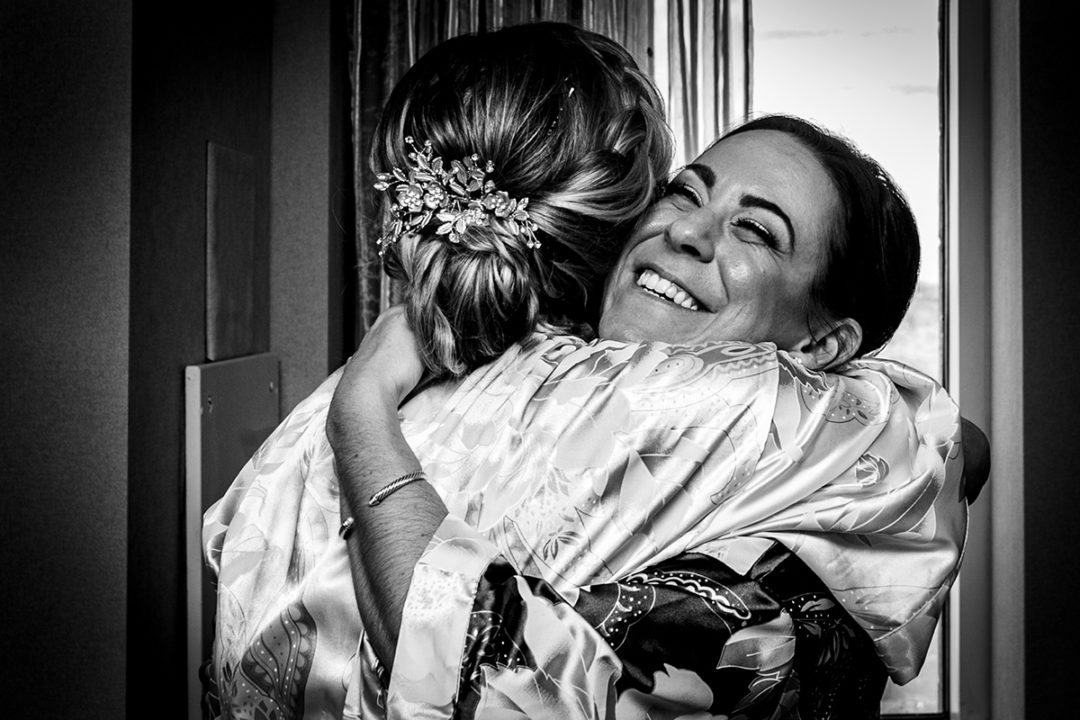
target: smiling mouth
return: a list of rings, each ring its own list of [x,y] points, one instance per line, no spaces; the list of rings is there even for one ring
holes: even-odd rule
[[[655,271],[644,268],[636,278],[636,285],[651,294],[691,311],[699,311],[700,307],[696,300],[684,289],[675,283],[658,275]]]

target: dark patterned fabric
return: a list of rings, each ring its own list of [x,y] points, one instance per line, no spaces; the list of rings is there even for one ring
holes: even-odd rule
[[[869,638],[840,606],[813,572],[801,560],[777,544],[751,571],[763,589],[778,600],[794,621],[796,636],[796,654],[793,680],[798,683],[799,720],[831,720],[880,717],[880,703],[887,677],[886,669],[879,659]]]
[[[288,606],[268,622],[265,629],[236,663],[225,663],[218,669],[209,662],[199,669],[205,692],[201,704],[204,718],[251,718],[255,720],[292,720],[304,717],[304,695],[317,641],[316,625],[306,607],[299,601]]]
[[[610,644],[624,667],[616,686],[621,701],[651,695],[674,669],[693,672],[710,690],[709,713],[743,719],[784,718],[803,720],[836,720],[877,718],[887,673],[869,638],[844,611],[810,569],[784,547],[776,543],[742,576],[720,561],[704,555],[689,553],[617,582],[595,585],[582,591],[572,608]],[[455,718],[471,718],[484,689],[485,670],[539,669],[525,639],[526,607],[523,591],[564,606],[566,602],[546,582],[514,574],[508,564],[493,562],[481,580],[470,622]]]
[[[219,692],[214,677],[213,663],[211,659],[207,659],[199,666],[198,675],[203,692],[200,704],[202,720],[214,720],[222,715]]]

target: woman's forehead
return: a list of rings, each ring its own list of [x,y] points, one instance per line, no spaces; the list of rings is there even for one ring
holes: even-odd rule
[[[692,162],[707,167],[720,179],[746,182],[753,178],[767,178],[773,176],[782,179],[814,181],[826,177],[825,169],[811,150],[795,137],[778,130],[751,130],[728,136],[715,143]]]
[[[830,226],[838,205],[838,194],[825,168],[812,151],[796,138],[778,130],[752,130],[729,136],[714,144],[693,161],[694,171],[712,194],[753,192],[782,207],[805,232],[824,232]]]

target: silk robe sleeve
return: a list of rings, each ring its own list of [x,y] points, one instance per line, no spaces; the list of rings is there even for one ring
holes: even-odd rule
[[[227,493],[204,514],[203,539],[206,562],[217,578],[217,606],[215,615],[213,661],[208,671],[218,692],[223,717],[340,717],[347,702],[342,677],[350,674],[355,664],[362,628],[353,596],[346,549],[335,532],[339,524],[337,483],[332,453],[324,431],[327,408],[341,374],[337,371],[291,411],[239,473]]]
[[[876,717],[886,673],[869,640],[804,564],[778,544],[771,544],[746,573],[740,573],[712,557],[690,552],[615,582],[601,583],[561,595],[543,580],[516,574],[484,537],[450,517],[436,533],[414,573],[402,623],[388,701],[389,717],[411,718],[555,717],[566,718],[665,718],[739,715],[748,719],[808,716],[839,719]]]

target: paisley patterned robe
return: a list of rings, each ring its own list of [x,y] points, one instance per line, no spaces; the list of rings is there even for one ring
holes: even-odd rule
[[[427,390],[402,408],[402,429],[450,512],[416,568],[405,609],[392,678],[385,676],[361,635],[344,544],[337,538],[338,488],[323,423],[340,370],[288,416],[203,519],[206,556],[219,579],[214,665],[223,714],[235,717],[620,717],[677,717],[703,711],[702,717],[786,717],[804,697],[828,698],[829,690],[807,692],[822,676],[869,652],[868,673],[846,675],[879,696],[884,671],[901,683],[917,674],[961,555],[967,510],[960,498],[959,414],[947,395],[927,377],[895,363],[863,359],[831,375],[807,372],[769,344],[722,343],[694,348],[537,336],[459,382]],[[693,627],[709,651],[681,643],[665,646],[648,623],[667,630]],[[828,659],[814,677],[796,670],[808,654]]]

